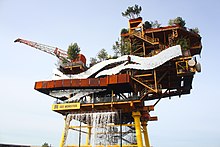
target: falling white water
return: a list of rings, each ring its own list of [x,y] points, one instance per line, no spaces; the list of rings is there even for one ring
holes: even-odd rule
[[[114,123],[118,118],[118,113],[116,112],[95,112],[93,113],[88,113],[72,114],[72,118],[76,120],[84,122],[86,121],[87,124],[92,126],[91,137],[90,143],[93,147],[97,145],[105,145],[103,146],[112,145],[118,142],[115,136],[115,132],[118,132],[118,130],[116,127],[112,126],[107,126],[110,124],[114,124]]]

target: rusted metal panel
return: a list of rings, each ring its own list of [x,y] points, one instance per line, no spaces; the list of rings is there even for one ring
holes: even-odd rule
[[[42,88],[47,88],[47,81],[43,81],[42,84]]]
[[[100,86],[107,86],[108,81],[107,83],[108,80],[107,77],[103,77],[105,78],[99,78],[100,82]]]
[[[120,74],[120,76],[119,74],[117,78],[118,82],[119,83],[128,83],[129,82],[128,77],[128,75],[126,74]]]
[[[79,79],[72,79],[71,82],[72,87],[79,87],[81,82],[81,80]]]
[[[150,117],[149,121],[158,121],[158,117],[157,116],[154,116]]]
[[[63,86],[63,80],[56,80],[55,83],[55,88],[58,88]]]
[[[84,87],[88,87],[89,85],[89,79],[81,79],[81,86]]]
[[[35,82],[35,89],[42,89],[43,82],[41,81],[37,82]]]
[[[63,87],[71,87],[71,79],[64,79],[63,82]]]
[[[83,62],[85,65],[86,63],[86,59],[84,55],[82,54],[78,54],[78,58],[77,58],[71,61],[74,62],[80,61]]]
[[[98,87],[99,85],[99,83],[100,79],[98,78],[90,78],[89,80],[90,86],[94,86]]]
[[[154,106],[152,105],[148,105],[150,106],[143,106],[141,111],[147,111],[145,112],[154,111]]]
[[[46,88],[54,88],[54,84],[55,86],[54,81],[47,81],[47,85]]]
[[[115,75],[111,75],[110,77],[109,75],[109,79],[108,84],[117,84],[117,77],[119,76]]]

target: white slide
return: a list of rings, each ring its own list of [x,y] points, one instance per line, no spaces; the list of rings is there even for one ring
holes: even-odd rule
[[[158,54],[154,56],[150,57],[142,57],[131,55],[125,55],[120,57],[116,59],[112,59],[106,60],[96,64],[87,70],[79,74],[71,75],[71,79],[84,79],[88,78],[99,71],[100,70],[109,65],[115,63],[121,63],[121,64],[117,66],[110,69],[104,70],[100,72],[96,75],[96,78],[102,76],[108,75],[112,75],[120,73],[120,71],[127,69],[146,70],[150,70],[155,68],[174,58],[179,56],[182,55],[181,47],[180,45],[176,45],[168,48],[162,51]],[[52,79],[68,79],[66,75],[60,75],[60,77],[56,76]],[[129,57],[131,62],[128,62],[128,59]]]

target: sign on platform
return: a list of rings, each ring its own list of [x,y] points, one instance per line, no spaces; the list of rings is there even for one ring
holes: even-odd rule
[[[54,104],[52,105],[52,109],[53,111],[60,110],[69,110],[76,109],[80,109],[80,103],[68,103],[64,104]]]

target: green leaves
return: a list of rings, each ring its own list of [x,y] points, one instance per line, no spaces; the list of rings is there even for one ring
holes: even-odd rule
[[[122,12],[122,16],[126,17],[130,19],[134,19],[140,16],[140,13],[142,10],[141,6],[139,6],[135,4],[135,6],[128,7],[126,11],[124,12]]]
[[[49,147],[48,143],[45,142],[42,146],[43,147]]]
[[[66,53],[68,53],[68,57],[70,60],[74,60],[77,59],[80,52],[80,49],[78,45],[76,44],[78,43],[73,43],[75,44],[71,43],[68,48],[68,52]]]
[[[106,60],[107,58],[108,60],[108,55],[107,51],[103,48],[103,50],[102,48],[100,52],[99,50],[98,56],[97,54],[99,60],[102,61]]]
[[[182,27],[184,27],[186,23],[184,22],[186,21],[181,18],[183,17],[178,17],[174,19],[170,19],[168,23],[168,25],[173,26],[174,25],[178,25]]]
[[[180,37],[182,38],[179,38],[176,42],[177,45],[180,45],[183,50],[188,50],[190,46],[189,41],[187,38]]]
[[[121,30],[121,34],[125,34],[128,33],[128,29],[124,28]]]

